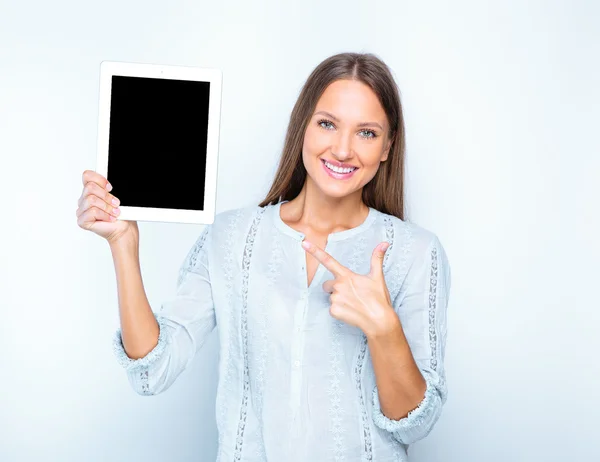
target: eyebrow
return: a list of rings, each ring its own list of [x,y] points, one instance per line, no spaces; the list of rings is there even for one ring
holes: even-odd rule
[[[383,130],[383,128],[379,123],[375,122],[363,122],[356,125],[359,127],[376,126]],[[314,115],[321,114],[331,118],[332,119],[337,122],[339,122],[338,118],[332,114],[326,111],[319,111],[314,114]]]

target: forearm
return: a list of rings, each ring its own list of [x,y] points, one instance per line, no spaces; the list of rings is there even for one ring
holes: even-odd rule
[[[390,320],[385,330],[371,335],[367,338],[377,385],[382,413],[391,420],[398,420],[407,416],[409,412],[415,409],[424,398],[426,389],[426,382],[415,361],[403,331],[401,323],[396,314],[392,311],[390,315]]]
[[[143,285],[139,259],[139,240],[133,236],[127,236],[114,243],[110,244],[117,280],[119,311],[123,346],[128,356],[133,359],[143,358],[158,344],[159,327],[147,298]]]

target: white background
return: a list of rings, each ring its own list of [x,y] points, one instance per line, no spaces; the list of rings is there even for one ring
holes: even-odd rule
[[[441,418],[431,435],[410,448],[414,462],[600,461],[598,437],[599,401],[599,208],[600,36],[598,3],[591,1],[315,2],[203,2],[197,1],[1,2],[0,11],[0,198],[3,204],[0,232],[0,459],[4,461],[118,462],[125,461],[214,461],[215,454],[216,331],[192,365],[165,394],[149,398],[135,395],[113,356],[110,341],[118,323],[116,282],[109,248],[102,239],[77,227],[75,214],[84,169],[95,169],[99,65],[102,59],[221,68],[224,74],[217,211],[258,203],[266,193],[277,162],[291,109],[303,82],[318,62],[339,51],[375,52],[392,68],[401,91],[406,116],[409,219],[437,233],[447,250],[453,271],[447,354],[449,398]],[[140,222],[142,274],[153,309],[174,292],[178,267],[203,226]]]

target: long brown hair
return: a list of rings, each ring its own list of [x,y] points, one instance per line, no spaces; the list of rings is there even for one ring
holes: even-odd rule
[[[347,79],[357,80],[369,86],[379,98],[389,122],[391,145],[387,160],[381,163],[373,179],[363,187],[362,200],[368,206],[405,220],[404,198],[405,129],[399,91],[391,72],[387,65],[375,55],[370,53],[340,53],[325,59],[311,73],[303,87],[292,111],[278,168],[268,194],[259,206],[273,205],[285,200],[291,200],[299,194],[305,182],[307,173],[302,160],[302,150],[305,131],[319,99],[327,87],[336,80]]]

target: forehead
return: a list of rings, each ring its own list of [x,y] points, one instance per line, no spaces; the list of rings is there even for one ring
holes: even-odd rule
[[[371,88],[362,82],[353,80],[337,80],[329,85],[322,94],[316,106],[315,111],[323,110],[331,112],[341,119],[364,119],[386,121],[385,111],[381,105],[377,96]]]

